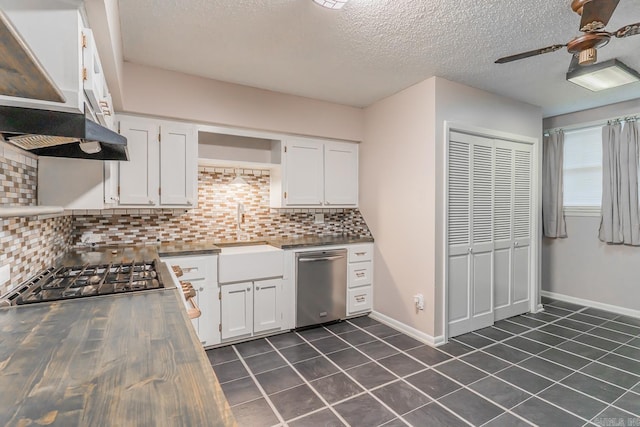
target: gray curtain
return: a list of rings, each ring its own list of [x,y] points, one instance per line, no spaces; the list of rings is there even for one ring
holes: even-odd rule
[[[565,220],[563,210],[563,161],[564,135],[561,130],[544,137],[543,152],[542,190],[543,230],[544,236],[552,238],[560,238],[567,237]]]
[[[599,234],[599,238],[602,242],[617,244],[640,245],[640,219],[638,201],[638,171],[639,149],[638,127],[635,121],[626,121],[623,131],[621,123],[617,122],[603,127],[603,179],[602,212]]]

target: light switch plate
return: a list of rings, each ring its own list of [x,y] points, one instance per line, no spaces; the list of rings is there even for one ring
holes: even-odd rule
[[[5,265],[1,267],[0,268],[0,286],[6,284],[10,279],[10,265]]]

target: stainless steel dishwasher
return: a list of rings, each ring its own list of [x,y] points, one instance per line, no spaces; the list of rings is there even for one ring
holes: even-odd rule
[[[296,297],[297,301],[296,320],[296,328],[324,323],[344,318],[346,314],[347,262],[347,249],[323,251],[300,253],[296,255],[297,272],[296,277]]]

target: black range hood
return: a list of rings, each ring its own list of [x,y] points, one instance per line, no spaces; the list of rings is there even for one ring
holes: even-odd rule
[[[42,156],[91,159],[96,160],[115,160],[124,161],[128,160],[127,142],[126,138],[111,130],[88,119],[85,114],[5,106],[0,106],[0,132],[6,141],[37,155]]]

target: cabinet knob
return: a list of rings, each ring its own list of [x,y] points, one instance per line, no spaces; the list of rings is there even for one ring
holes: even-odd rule
[[[119,201],[119,197],[113,197],[112,195],[111,200],[113,201],[119,202],[117,201]]]
[[[252,291],[251,290],[251,288],[249,287],[245,290],[248,292]]]
[[[191,200],[187,200],[187,205],[193,205],[193,202]]]
[[[519,245],[520,244],[516,241],[514,244],[515,247],[518,247]]]
[[[469,247],[471,248],[468,248],[468,253],[473,253],[473,248]]]
[[[330,205],[332,203],[328,201],[325,201],[326,206],[327,205]]]
[[[150,205],[154,205],[154,201],[153,200],[149,200],[148,204]]]
[[[259,291],[260,289],[260,287],[256,286],[256,291]]]
[[[202,287],[201,287],[197,290],[201,292],[205,289]]]

